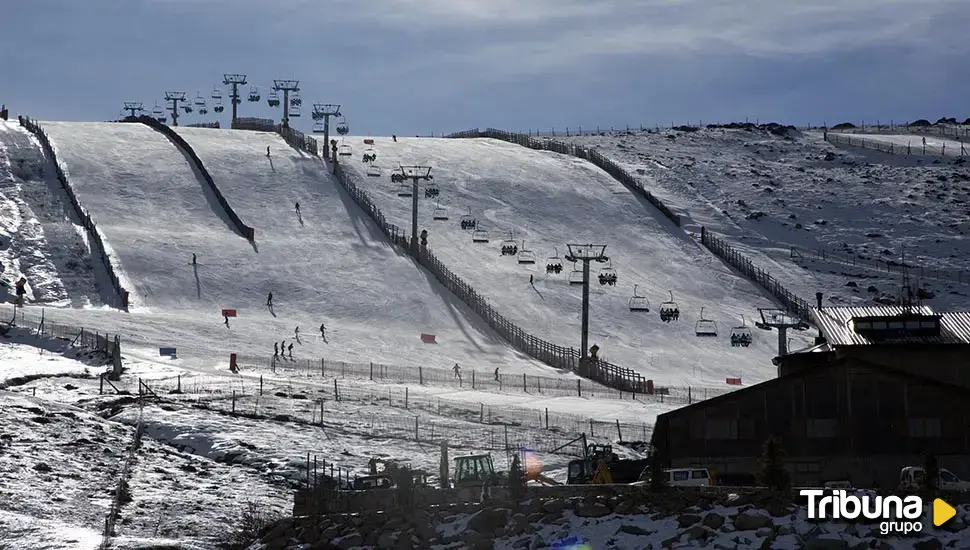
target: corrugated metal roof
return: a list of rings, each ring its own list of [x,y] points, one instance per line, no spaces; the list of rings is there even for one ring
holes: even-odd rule
[[[939,336],[893,338],[888,340],[874,341],[856,332],[850,322],[852,318],[871,316],[892,316],[905,314],[908,310],[901,306],[841,306],[835,307],[812,308],[811,316],[829,343],[836,346],[912,343],[931,344],[970,344],[970,312],[934,312],[930,306],[913,307],[908,311],[925,315],[941,315],[941,330]]]

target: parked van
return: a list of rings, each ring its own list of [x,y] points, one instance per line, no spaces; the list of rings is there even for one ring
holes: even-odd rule
[[[709,471],[705,468],[683,468],[679,469],[665,469],[666,483],[669,486],[708,486],[713,485]],[[638,481],[631,484],[632,485],[640,486],[649,485],[650,475],[650,470],[648,466],[642,472]]]
[[[925,468],[916,466],[912,466],[902,468],[900,474],[900,482],[899,489],[908,491],[916,491],[923,487],[925,476]],[[947,491],[966,491],[970,490],[970,481],[964,481],[948,470],[940,468],[939,473],[939,479],[937,485],[940,490]]]

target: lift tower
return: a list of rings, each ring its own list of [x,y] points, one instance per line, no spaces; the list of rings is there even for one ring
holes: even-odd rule
[[[590,262],[595,261],[603,264],[610,260],[604,253],[607,245],[591,244],[567,244],[568,254],[563,258],[570,262],[583,261],[582,314],[581,341],[581,353],[580,364],[585,365],[588,361],[588,355],[589,343],[588,339],[589,325],[589,296]]]
[[[773,329],[778,329],[778,356],[788,355],[788,330],[791,329],[802,331],[809,329],[809,324],[801,320],[782,309],[776,308],[758,308],[761,320],[755,323],[756,327],[763,330],[770,331]]]
[[[290,105],[289,98],[289,92],[299,92],[299,80],[274,80],[273,90],[278,92],[283,91],[283,110],[282,127],[289,128],[289,109]]]
[[[400,169],[403,176],[412,180],[412,221],[411,244],[411,249],[413,253],[417,254],[419,242],[418,237],[418,184],[419,180],[423,180],[428,181],[432,179],[430,175],[432,167],[419,165],[401,165]]]
[[[172,126],[178,126],[178,121],[179,111],[178,113],[179,102],[182,102],[186,100],[186,93],[178,91],[165,92],[165,100],[171,103],[169,108],[172,116]]]
[[[315,120],[323,120],[324,146],[324,160],[330,160],[329,131],[329,120],[331,116],[341,116],[339,104],[326,104],[314,103],[311,117]]]
[[[237,117],[237,107],[241,101],[239,95],[238,86],[247,84],[247,75],[241,74],[224,74],[223,84],[229,87],[230,91],[230,98],[232,109],[231,128],[236,123]]]
[[[140,113],[144,111],[143,102],[124,102],[123,110],[128,111],[130,118],[136,118],[137,114],[135,113]]]

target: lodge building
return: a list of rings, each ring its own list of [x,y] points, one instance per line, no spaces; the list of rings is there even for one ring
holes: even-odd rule
[[[922,465],[928,453],[937,455],[940,465],[963,479],[970,479],[970,312],[935,312],[927,306],[857,307],[821,307],[821,298],[811,312],[812,322],[820,330],[815,346],[774,358],[779,377],[658,416],[652,442],[668,467],[702,466],[714,470],[724,484],[754,483],[763,444],[771,434],[781,438],[794,484],[803,485],[848,479],[857,487],[896,488],[902,466]]]

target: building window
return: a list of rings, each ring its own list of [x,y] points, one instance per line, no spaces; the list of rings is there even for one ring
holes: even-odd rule
[[[937,438],[941,437],[941,420],[938,418],[915,418],[909,420],[909,436],[916,438]]]
[[[817,473],[821,472],[821,467],[820,463],[816,462],[797,462],[794,464],[796,473]]]
[[[838,419],[820,418],[807,418],[806,429],[806,436],[812,438],[831,438],[836,436]]]
[[[736,420],[732,419],[710,418],[705,421],[705,439],[737,439],[738,437]]]

